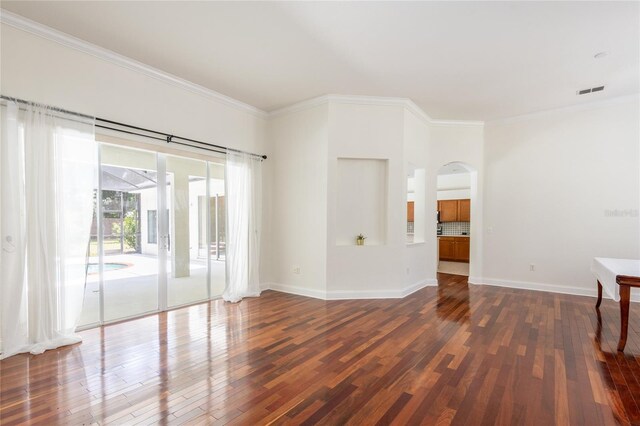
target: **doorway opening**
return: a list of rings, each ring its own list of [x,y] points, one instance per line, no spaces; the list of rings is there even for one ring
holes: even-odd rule
[[[455,275],[469,276],[472,257],[472,211],[475,207],[473,201],[477,177],[476,171],[470,166],[461,162],[453,162],[443,165],[437,172],[437,251],[437,272]]]

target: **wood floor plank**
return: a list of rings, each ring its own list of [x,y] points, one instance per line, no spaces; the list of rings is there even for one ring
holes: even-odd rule
[[[465,277],[439,274],[439,287],[423,289],[403,299],[322,301],[273,291],[232,305],[219,300],[82,332],[83,343],[46,352],[40,356],[19,355],[0,361],[0,425],[36,424],[239,424],[330,424],[444,424],[619,424],[640,425],[640,305],[631,304],[627,347],[624,354],[616,352],[620,314],[617,303],[604,300],[598,317],[592,298],[483,286],[468,286]]]

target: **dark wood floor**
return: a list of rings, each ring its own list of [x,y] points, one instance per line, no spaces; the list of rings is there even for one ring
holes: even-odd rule
[[[233,305],[218,301],[83,332],[84,343],[34,356],[18,355],[0,362],[1,385],[0,422],[3,426],[22,423],[61,424],[225,424],[529,424],[533,425],[640,424],[640,305],[632,305],[628,345],[624,356],[616,352],[619,322],[618,306],[612,301],[604,301],[600,323],[591,298],[482,286],[467,286],[465,278],[442,274],[438,288],[426,288],[402,300],[323,301],[269,291],[261,297]]]

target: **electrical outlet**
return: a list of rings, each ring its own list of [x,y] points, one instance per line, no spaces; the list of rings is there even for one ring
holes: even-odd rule
[[[293,273],[296,274],[300,274],[301,272],[301,268],[298,266],[294,266],[293,269]]]
[[[535,270],[535,266],[534,264],[530,264],[529,267],[530,272],[534,272]]]

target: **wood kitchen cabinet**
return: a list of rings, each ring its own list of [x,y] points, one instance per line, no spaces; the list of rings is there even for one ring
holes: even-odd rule
[[[440,213],[440,222],[470,222],[470,199],[463,199],[461,200],[442,200],[438,201],[438,210]]]
[[[457,211],[458,216],[458,220],[456,221],[463,222],[469,222],[470,220],[470,200],[468,199],[460,199],[462,200],[458,200]]]
[[[469,238],[457,238],[454,245],[454,257],[456,261],[465,262],[469,262],[469,257],[470,245]]]
[[[408,202],[407,203],[407,222],[414,222],[414,202],[412,201]]]
[[[468,237],[463,237],[444,236],[438,237],[439,245],[439,259],[446,261],[469,262],[469,258],[470,242]]]
[[[452,237],[439,237],[439,254],[440,260],[451,260],[455,258],[455,239]]]
[[[456,222],[458,217],[458,200],[443,200],[438,202],[438,208],[440,212],[440,222]]]

